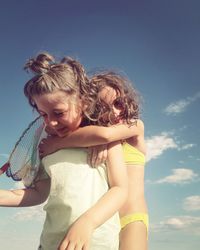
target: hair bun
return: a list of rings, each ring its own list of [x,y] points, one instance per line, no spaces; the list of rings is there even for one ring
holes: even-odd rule
[[[54,62],[55,62],[54,57],[47,53],[40,53],[36,58],[32,58],[28,60],[24,67],[25,70],[30,71],[36,74],[43,74],[47,72],[51,67]]]

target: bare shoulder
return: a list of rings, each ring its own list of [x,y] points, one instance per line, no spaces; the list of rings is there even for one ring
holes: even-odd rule
[[[132,124],[133,128],[135,126],[136,127],[138,131],[138,135],[143,135],[144,133],[144,122],[140,119],[135,120],[131,121],[133,122],[133,126]]]
[[[141,119],[137,119],[136,123],[137,121],[137,126],[142,130],[144,131],[144,123]]]

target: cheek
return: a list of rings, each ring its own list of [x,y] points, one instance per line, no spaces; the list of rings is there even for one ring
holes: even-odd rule
[[[61,123],[68,124],[70,120],[68,113],[67,115],[66,115],[63,117],[59,119],[60,124]]]
[[[63,117],[59,119],[60,123],[62,123],[68,125],[75,123],[77,119],[77,115],[71,111],[72,112],[69,112]]]
[[[79,105],[75,107],[74,106],[73,114],[74,115],[72,115],[75,120],[78,120],[82,118],[82,109],[83,107]]]

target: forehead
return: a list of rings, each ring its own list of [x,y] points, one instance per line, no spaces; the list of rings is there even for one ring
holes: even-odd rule
[[[100,90],[99,94],[99,98],[106,102],[106,103],[111,104],[112,104],[112,102],[116,99],[117,95],[117,93],[115,89],[109,86],[105,86],[102,90]]]
[[[68,105],[72,98],[70,95],[62,91],[56,91],[56,92],[39,95],[35,95],[33,98],[34,101],[39,109],[53,108],[57,109],[56,108],[62,107],[66,105]]]

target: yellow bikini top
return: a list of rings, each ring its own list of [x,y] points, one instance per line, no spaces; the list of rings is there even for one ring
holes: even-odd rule
[[[126,142],[125,141],[122,145],[123,149],[123,151],[125,162],[126,164],[143,165],[145,164],[145,155],[143,153],[133,146]]]

